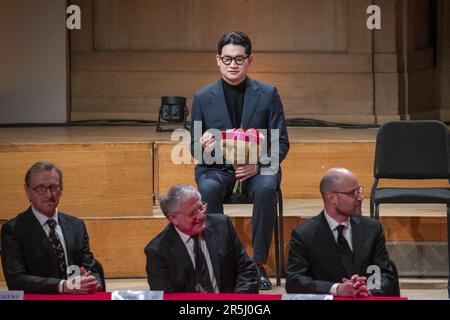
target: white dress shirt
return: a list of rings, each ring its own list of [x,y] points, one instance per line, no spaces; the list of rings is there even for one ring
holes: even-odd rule
[[[205,240],[202,235],[198,236],[200,247],[205,257],[210,278],[213,289],[215,293],[219,293],[219,291],[213,269],[209,252]],[[175,228],[187,250],[195,270],[195,262],[194,245],[194,241],[191,236],[186,234],[181,231],[175,226]]]
[[[69,266],[66,246],[62,230],[58,218],[58,211],[56,207],[55,212],[55,214],[50,218],[45,215],[41,213],[32,206],[31,208],[34,215],[41,225],[43,229],[47,236],[48,237],[49,237],[50,230],[50,226],[46,223],[50,219],[54,219],[57,223],[56,228],[55,226],[55,231],[60,241],[64,251],[65,257],[66,266]],[[58,287],[59,292],[62,293],[63,291],[63,285],[65,281],[66,280],[61,280]]]

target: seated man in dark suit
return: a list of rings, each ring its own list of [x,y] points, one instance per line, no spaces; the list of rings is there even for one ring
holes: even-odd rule
[[[166,217],[170,222],[161,233],[148,243],[145,249],[147,260],[147,270],[148,282],[151,290],[162,290],[166,292],[218,292],[254,293],[258,292],[256,264],[252,258],[248,256],[233,227],[230,220],[226,215],[220,214],[206,215],[206,204],[202,203],[200,194],[194,187],[187,185],[176,185],[170,189],[166,196],[160,197],[160,207]]]
[[[61,293],[94,293],[102,288],[99,276],[94,268],[95,261],[90,249],[87,231],[83,221],[58,211],[57,206],[63,191],[63,178],[61,170],[50,162],[37,162],[26,172],[24,189],[31,205],[28,209],[3,225],[1,231],[1,253],[2,265],[7,285],[10,290],[20,290],[30,293],[52,294]]]
[[[320,188],[325,208],[321,213],[299,226],[292,232],[287,268],[286,292],[291,293],[304,293],[331,294],[339,296],[362,297],[373,295],[395,295],[395,277],[385,245],[384,233],[381,225],[377,220],[361,216],[361,209],[363,198],[363,189],[359,184],[356,175],[352,172],[343,168],[333,168],[326,172],[321,181]]]
[[[274,86],[251,78],[247,76],[253,58],[251,41],[247,35],[241,32],[230,32],[221,37],[218,43],[216,61],[221,74],[220,79],[204,87],[194,95],[192,104],[191,153],[199,162],[195,168],[195,179],[202,197],[208,204],[208,213],[222,213],[224,200],[231,195],[236,181],[243,183],[243,191],[253,204],[252,223],[252,238],[253,256],[258,266],[259,282],[259,290],[271,290],[272,285],[265,270],[275,222],[275,210],[277,199],[277,188],[281,181],[281,173],[280,164],[287,155],[289,148],[289,142],[282,102],[277,90]],[[231,164],[223,164],[221,155],[215,152],[217,139],[212,133],[214,129],[222,131],[233,128],[254,129],[264,130],[267,149],[257,163],[242,164],[235,169]],[[209,153],[214,154],[213,162],[206,159]]]

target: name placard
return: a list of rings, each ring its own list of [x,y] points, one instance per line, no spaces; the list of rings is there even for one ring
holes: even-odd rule
[[[0,291],[0,300],[24,300],[24,291]]]
[[[333,300],[333,295],[325,294],[283,294],[282,296],[282,300]]]
[[[120,291],[116,291],[112,292],[112,300],[163,300],[163,291],[142,291],[122,290],[118,290]]]

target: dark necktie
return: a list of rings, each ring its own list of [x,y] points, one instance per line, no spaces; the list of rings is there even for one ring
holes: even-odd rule
[[[343,234],[343,229],[346,227],[343,225],[338,225],[336,229],[337,229],[338,233],[337,242],[337,246],[338,252],[343,264],[346,273],[346,277],[349,278],[356,273],[354,273],[353,262],[353,253],[346,239]]]
[[[205,257],[201,249],[199,241],[198,236],[193,236],[194,242],[195,267],[196,283],[196,288],[195,288],[197,292],[212,292],[212,285]]]
[[[67,278],[67,269],[65,260],[65,256],[63,248],[59,238],[55,231],[55,230],[57,223],[54,219],[49,219],[46,223],[48,224],[50,228],[49,237],[50,243],[55,254],[58,265],[58,270],[60,274],[61,277],[65,279]]]

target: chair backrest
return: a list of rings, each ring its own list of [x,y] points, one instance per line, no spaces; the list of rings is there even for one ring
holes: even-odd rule
[[[374,167],[374,178],[380,178],[403,179],[450,179],[449,158],[449,131],[447,126],[443,123],[439,121],[430,120],[428,121],[394,121],[383,124],[379,129],[377,134]]]

